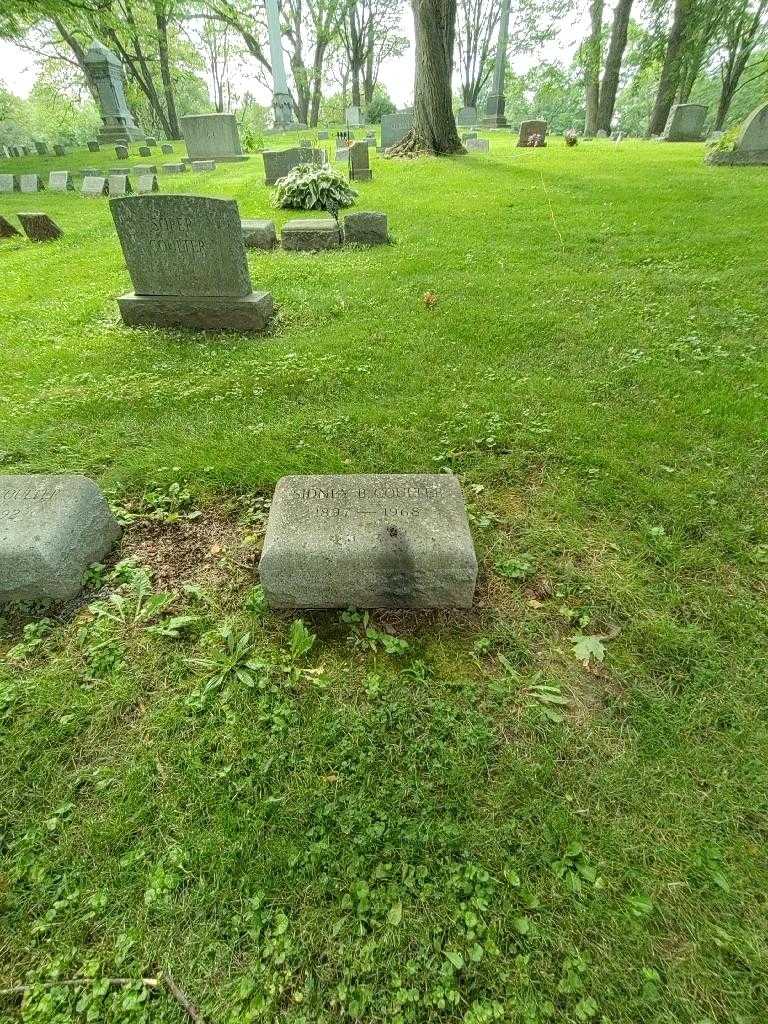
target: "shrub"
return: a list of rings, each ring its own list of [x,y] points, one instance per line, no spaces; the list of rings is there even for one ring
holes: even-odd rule
[[[707,148],[710,152],[729,152],[734,149],[742,129],[742,123],[738,123],[723,133],[719,138],[712,140],[708,140],[706,144]]]
[[[274,201],[276,207],[310,210],[317,209],[330,213],[336,218],[339,209],[353,205],[358,194],[336,170],[327,165],[317,166],[302,164],[292,169],[289,174],[276,181],[277,191]]]
[[[381,122],[382,115],[396,112],[396,105],[385,95],[374,95],[371,101],[367,106],[365,110],[365,114],[366,122],[370,124],[377,124]]]

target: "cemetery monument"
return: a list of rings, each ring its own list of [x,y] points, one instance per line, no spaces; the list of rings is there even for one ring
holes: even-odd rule
[[[95,39],[86,52],[84,59],[91,80],[96,88],[99,108],[103,123],[98,138],[101,143],[114,143],[120,140],[136,141],[144,139],[144,135],[136,125],[127,104],[124,91],[124,71],[117,56]]]
[[[235,114],[224,113],[188,115],[183,116],[180,121],[189,159],[193,161],[212,160],[218,162],[246,161],[250,157],[242,152]]]
[[[685,103],[672,106],[663,136],[663,141],[670,142],[695,142],[702,141],[704,125],[708,108],[702,104]]]
[[[737,137],[730,148],[720,149],[715,146],[706,157],[707,163],[715,165],[741,166],[768,165],[768,102],[762,104],[748,116],[741,128]]]

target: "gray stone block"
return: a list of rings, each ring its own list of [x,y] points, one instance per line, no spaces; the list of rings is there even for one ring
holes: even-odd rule
[[[344,220],[344,242],[349,243],[355,243],[365,245],[380,245],[389,243],[387,214],[377,212],[363,212],[348,213]]]
[[[161,146],[161,152],[166,155],[173,154],[173,146],[168,143],[163,143]]]
[[[46,475],[0,476],[0,603],[23,601],[65,601],[75,596],[81,589],[84,574],[89,565],[103,559],[120,535],[120,529],[97,485],[91,480],[82,476]]]
[[[485,139],[471,138],[464,141],[464,145],[467,151],[485,152],[489,152],[489,141]]]
[[[31,193],[41,191],[45,188],[41,177],[36,174],[21,174],[19,180],[21,193]]]
[[[217,162],[243,161],[249,159],[249,155],[242,152],[235,115],[230,113],[184,115],[180,120],[181,126],[189,157],[194,161],[203,161],[210,160]]]
[[[135,175],[150,174],[157,174],[157,165],[153,164],[138,164],[131,169],[131,173]],[[125,171],[121,171],[121,173],[125,173]]]
[[[11,193],[19,190],[19,183],[18,176],[12,174],[4,173],[0,175],[0,193]]]
[[[471,607],[477,575],[477,561],[468,524],[463,496],[456,476],[441,475],[356,475],[283,477],[278,483],[272,501],[259,571],[267,602],[274,608],[418,608]]]
[[[138,151],[140,156],[145,157],[149,157],[151,154],[151,149],[146,145],[140,145]]]
[[[63,170],[61,171],[52,171],[49,173],[48,188],[50,192],[65,192],[74,189],[72,178],[69,171]]]
[[[322,219],[316,218],[296,218],[288,221],[283,227],[281,234],[281,242],[284,249],[294,251],[315,251],[332,249],[340,247],[339,227],[334,220],[329,218]]]
[[[128,326],[176,327],[197,330],[255,332],[261,333],[266,330],[273,315],[274,308],[271,294],[266,292],[254,292],[244,297],[226,296],[210,296],[138,295],[131,293],[118,298],[118,304],[123,321]]]
[[[89,140],[87,143],[88,150],[91,152],[100,152],[100,143],[96,140]]]
[[[241,219],[241,227],[243,239],[246,248],[273,249],[277,244],[277,235],[274,221],[266,219]]]
[[[145,141],[148,147],[152,147],[157,146],[157,139],[151,136],[147,136]]]
[[[140,174],[137,179],[137,194],[147,194],[158,191],[159,189],[157,177],[154,173]]]
[[[165,163],[162,168],[163,172],[169,174],[178,174],[186,172],[187,168],[185,163]]]
[[[212,160],[193,160],[191,163],[191,168],[193,172],[208,172],[216,170],[216,163]]]
[[[664,142],[694,142],[702,140],[704,125],[708,109],[706,105],[691,103],[683,103],[672,106],[663,136]]]
[[[106,178],[98,175],[89,175],[83,178],[81,187],[80,194],[87,197],[96,197],[103,196],[108,194],[108,183]]]
[[[127,159],[129,154],[127,146],[119,144],[114,147],[115,149],[115,153],[118,159]]]
[[[61,157],[67,155],[68,151],[66,147],[60,144],[54,144],[53,149],[54,155]]]
[[[43,141],[34,141],[34,145],[37,155],[42,155],[44,156],[49,154],[47,143]]]

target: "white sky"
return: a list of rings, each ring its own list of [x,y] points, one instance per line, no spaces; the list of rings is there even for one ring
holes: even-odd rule
[[[383,66],[380,79],[397,107],[407,106],[412,100],[414,59],[412,15],[408,6],[403,9],[401,32],[411,40],[411,47],[402,57],[389,61]],[[34,56],[8,41],[0,40],[0,80],[14,93],[23,97],[27,95],[33,86],[37,73],[37,69]],[[525,56],[512,62],[517,71],[524,71],[538,61],[559,59],[567,62],[571,57],[575,48],[587,33],[586,4],[582,4],[584,15],[562,25],[559,39],[542,47],[539,52]],[[271,96],[264,87],[248,75],[246,65],[237,77],[236,88],[241,92],[249,90],[259,102],[269,105]]]

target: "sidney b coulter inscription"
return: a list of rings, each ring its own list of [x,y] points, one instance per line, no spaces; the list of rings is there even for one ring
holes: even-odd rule
[[[431,608],[471,606],[478,567],[457,478],[445,475],[355,475],[349,476],[285,477],[278,483],[272,503],[260,568],[261,578],[267,600],[273,607],[342,608]]]

